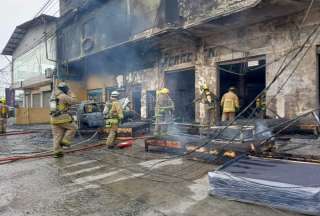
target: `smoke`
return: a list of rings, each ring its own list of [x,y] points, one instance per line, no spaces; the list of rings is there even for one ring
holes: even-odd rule
[[[266,121],[261,120],[257,120],[255,123],[255,136],[254,138],[259,140],[263,140],[271,138],[273,136],[272,131],[268,126],[267,127]]]

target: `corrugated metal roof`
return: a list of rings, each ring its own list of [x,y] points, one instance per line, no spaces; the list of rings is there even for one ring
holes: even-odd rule
[[[19,45],[21,41],[30,28],[34,27],[35,26],[43,24],[47,22],[53,22],[57,20],[57,17],[50,16],[48,15],[43,14],[35,18],[16,27],[14,31],[6,45],[1,54],[4,55],[12,55],[15,50]]]

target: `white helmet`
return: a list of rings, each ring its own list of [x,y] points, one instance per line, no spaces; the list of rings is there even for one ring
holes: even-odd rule
[[[121,95],[120,94],[118,91],[114,91],[111,93],[111,97],[113,98],[117,98]]]
[[[63,92],[63,93],[67,94],[69,92],[69,88],[67,84],[64,82],[62,82],[58,84],[57,88]]]
[[[62,88],[68,86],[65,82],[61,82],[58,84],[58,88]]]

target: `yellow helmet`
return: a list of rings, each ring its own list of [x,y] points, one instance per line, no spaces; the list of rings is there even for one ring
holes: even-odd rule
[[[170,92],[168,88],[163,88],[159,90],[159,94],[169,94]]]
[[[1,103],[6,104],[6,99],[5,98],[1,98],[0,101]]]
[[[208,84],[202,84],[200,87],[201,91],[208,90],[209,90],[209,89],[207,85]]]

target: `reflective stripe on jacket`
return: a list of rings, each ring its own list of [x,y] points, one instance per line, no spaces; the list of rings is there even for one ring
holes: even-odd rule
[[[0,104],[0,118],[7,118],[8,110],[8,106],[6,105]]]
[[[175,108],[173,100],[171,99],[169,95],[165,94],[159,94],[157,97],[156,105],[155,109],[156,113],[156,117],[157,116],[164,114],[164,113],[174,111]]]
[[[121,103],[117,100],[113,101],[112,100],[111,104],[107,103],[105,108],[104,112],[106,115],[107,120],[106,121],[106,126],[109,127],[112,125],[110,124],[119,124],[120,122],[124,117],[123,111]]]
[[[55,125],[60,124],[71,123],[73,120],[72,116],[70,114],[64,113],[66,114],[62,114],[51,118],[51,124]]]
[[[60,114],[56,116],[51,116],[51,124],[55,125],[60,124],[69,123],[73,121],[73,119],[71,115],[68,112],[70,108],[70,106],[77,103],[77,101],[75,98],[63,93],[64,92],[58,91],[56,97],[58,100],[58,105],[57,107]]]

